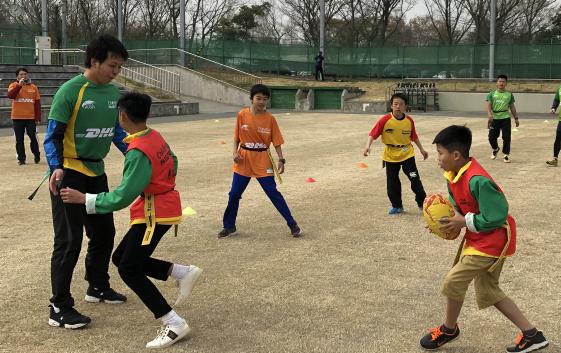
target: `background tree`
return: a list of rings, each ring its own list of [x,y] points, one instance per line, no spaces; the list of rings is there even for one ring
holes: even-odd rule
[[[470,29],[473,21],[469,16],[465,4],[466,0],[424,0],[425,5],[429,15],[427,17],[435,30],[441,43],[449,45],[453,45],[459,43],[465,36]]]

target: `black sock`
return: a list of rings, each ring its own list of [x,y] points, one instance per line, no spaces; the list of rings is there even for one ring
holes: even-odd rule
[[[536,335],[538,330],[535,327],[531,329],[526,331],[522,331],[524,337],[532,337]]]
[[[455,332],[456,328],[457,327],[452,328],[448,328],[445,324],[442,324],[442,331],[446,334],[453,334]]]

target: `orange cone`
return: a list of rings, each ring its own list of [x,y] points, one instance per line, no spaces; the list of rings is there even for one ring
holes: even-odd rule
[[[317,181],[314,179],[314,178],[308,177],[306,180],[307,183],[313,183]]]
[[[358,167],[361,169],[367,169],[368,167],[369,166],[365,163],[363,162],[359,162],[361,163],[358,163]]]
[[[219,144],[223,144],[222,145],[227,143],[223,140],[221,140],[220,139]]]

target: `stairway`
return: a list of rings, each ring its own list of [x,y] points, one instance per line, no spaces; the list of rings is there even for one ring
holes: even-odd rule
[[[25,67],[29,72],[30,81],[38,87],[41,96],[42,112],[42,121],[46,122],[54,94],[63,83],[81,73],[82,69],[77,66],[47,65],[26,65]],[[7,127],[11,126],[11,101],[7,96],[7,90],[9,85],[15,81],[16,76],[15,71],[22,65],[8,64],[0,64],[0,127]],[[152,95],[153,103],[151,111],[151,116],[155,117],[160,116],[168,116],[192,114],[197,114],[199,110],[197,102],[188,103],[173,99],[163,101]],[[122,92],[128,89],[122,86],[118,81],[112,82],[119,87]]]

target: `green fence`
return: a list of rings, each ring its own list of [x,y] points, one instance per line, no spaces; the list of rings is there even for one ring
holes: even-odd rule
[[[342,78],[400,78],[404,77],[421,78],[444,77],[467,78],[488,78],[489,47],[485,45],[459,45],[453,46],[400,47],[348,48],[327,48],[325,54],[325,71],[327,77]],[[203,43],[199,41],[187,42],[185,46],[189,51],[207,58],[248,72],[300,76],[312,76],[314,72],[314,58],[317,54],[317,48],[303,45],[268,44],[249,42],[217,41]],[[495,73],[505,73],[514,78],[561,79],[561,43],[528,45],[504,44],[497,45],[495,51]],[[127,47],[136,48],[144,46],[153,48],[158,46],[158,42],[126,41]],[[163,41],[161,47],[174,43],[174,41]]]
[[[351,48],[327,48],[325,54],[325,72],[327,78],[400,78],[404,77],[421,78],[444,77],[467,78],[488,78],[489,47],[485,45],[459,45],[455,46],[396,47]],[[196,41],[186,41],[185,47],[188,51],[220,63],[259,75],[263,73],[298,76],[314,76],[314,58],[318,52],[317,48],[305,45],[271,44],[263,43],[213,40],[204,42]],[[497,44],[495,51],[495,74],[506,73],[510,78],[561,79],[561,44],[557,43],[524,45],[520,44]],[[130,49],[159,48],[179,47],[178,40],[126,40],[125,45]],[[84,47],[86,43],[69,43],[68,48]],[[146,62],[154,62],[159,60],[146,57]],[[152,55],[162,56],[155,51]],[[0,40],[0,46],[7,44]],[[0,55],[0,62],[7,62],[1,57]]]

